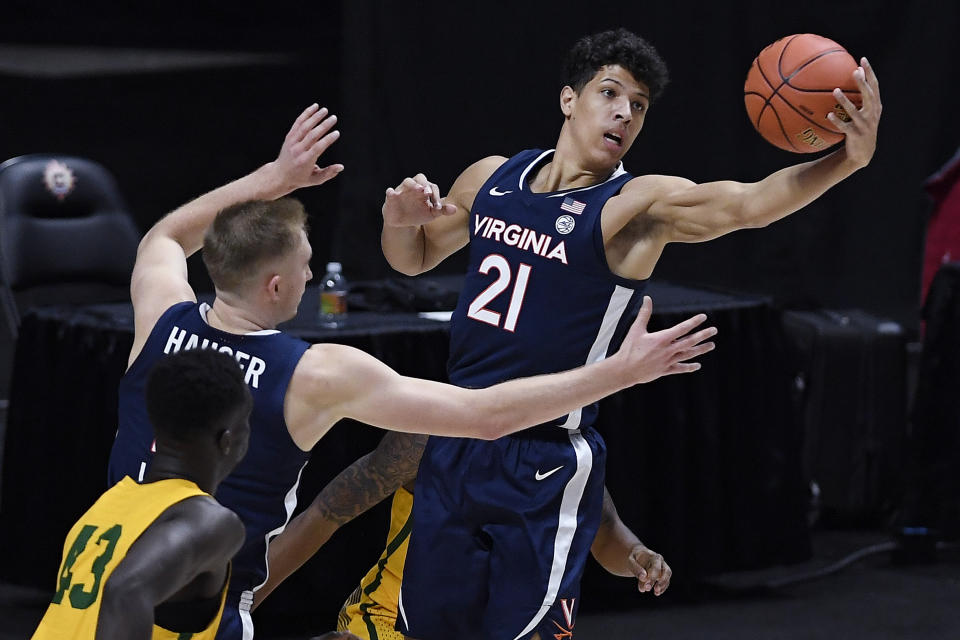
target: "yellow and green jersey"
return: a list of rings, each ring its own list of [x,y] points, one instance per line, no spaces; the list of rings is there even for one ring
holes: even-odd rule
[[[103,589],[111,574],[143,532],[170,506],[190,497],[208,495],[191,482],[183,479],[169,479],[139,485],[129,477],[125,477],[103,495],[74,525],[67,536],[55,593],[47,610],[32,638],[36,640],[71,638],[92,640],[95,636]],[[153,640],[202,640],[213,639],[221,617],[226,586],[225,582],[217,615],[204,631],[195,633],[177,633],[154,625]]]

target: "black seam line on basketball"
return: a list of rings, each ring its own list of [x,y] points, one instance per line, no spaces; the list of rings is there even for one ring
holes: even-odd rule
[[[805,120],[811,124],[827,132],[839,135],[844,135],[841,131],[834,130],[826,127],[810,118],[806,114],[795,107],[779,93],[779,89],[786,85],[796,90],[803,91],[789,84],[789,79],[793,77],[801,69],[818,58],[823,56],[819,56],[803,65],[776,88],[772,84],[767,77],[757,59],[757,68],[761,76],[770,88],[772,92],[770,96],[765,100],[765,104],[758,114],[757,121],[755,127],[759,129],[759,124],[763,111],[769,106],[771,101],[774,96],[780,97],[784,103],[792,109]],[[779,60],[778,62],[778,74],[783,80],[783,77],[779,70]],[[833,53],[841,50],[832,50],[823,54]]]
[[[788,76],[784,77],[781,70],[781,63],[786,49],[786,45],[778,58],[777,68],[778,74],[783,81],[780,86],[784,84],[789,84],[790,80],[808,66],[821,58],[831,54],[844,52],[844,49],[840,48],[830,50],[822,52],[813,58],[806,61],[796,69]]]
[[[764,104],[759,111],[757,116],[757,120],[754,126],[759,132],[759,124],[763,113],[770,104],[770,100],[777,92],[772,83],[767,77],[763,70],[762,66],[759,61],[760,55],[755,58],[754,62],[760,75],[772,91],[771,96],[764,98]],[[790,38],[784,45],[781,51],[781,55],[778,59],[778,75],[782,76],[779,71],[780,60],[782,57],[782,53],[793,40],[800,36],[797,34]]]
[[[797,153],[802,151],[796,147],[792,141],[790,137],[787,133],[777,112],[776,109],[771,109],[771,110],[775,117],[784,139]]]
[[[782,81],[776,88],[765,73],[762,66],[759,62],[759,55],[755,60],[758,71],[760,75],[769,87],[772,93],[766,100],[757,117],[757,122],[756,126],[759,127],[759,122],[763,112],[770,104],[771,99],[776,95],[780,95],[780,90],[785,84],[795,89],[788,81],[807,66],[822,57],[829,54],[843,51],[842,48],[830,50],[822,53],[812,59],[805,62],[786,78],[782,75],[781,68],[783,57],[786,50],[792,42],[798,36],[794,36],[783,47],[777,61],[777,69],[778,75]],[[800,115],[812,123],[818,124],[808,119],[805,115],[798,111]],[[789,105],[790,103],[784,100]]]

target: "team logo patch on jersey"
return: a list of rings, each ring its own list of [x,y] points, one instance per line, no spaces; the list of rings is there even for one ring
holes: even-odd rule
[[[563,211],[568,211],[577,215],[581,214],[585,210],[586,203],[574,199],[570,197],[565,197],[560,207]]]
[[[73,189],[75,185],[75,177],[72,170],[65,164],[56,160],[52,160],[45,166],[43,179],[45,186],[58,200],[62,201]]]
[[[575,224],[575,219],[569,215],[562,215],[556,220],[555,225],[557,231],[562,234],[568,234],[573,231]]]

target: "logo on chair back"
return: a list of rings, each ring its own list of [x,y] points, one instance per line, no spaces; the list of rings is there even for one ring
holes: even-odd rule
[[[45,166],[44,173],[44,183],[47,189],[61,202],[73,189],[76,181],[72,170],[65,164],[57,160],[52,160]]]

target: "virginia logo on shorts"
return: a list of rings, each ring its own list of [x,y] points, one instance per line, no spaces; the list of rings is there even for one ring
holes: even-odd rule
[[[52,160],[45,166],[43,179],[46,187],[58,200],[62,201],[73,189],[75,185],[75,177],[72,170],[68,166],[61,162],[56,160]]]
[[[560,603],[565,625],[563,625],[555,620],[551,620],[558,630],[553,636],[555,640],[569,640],[573,638],[574,618],[574,608],[575,598],[569,600],[563,597]]]

